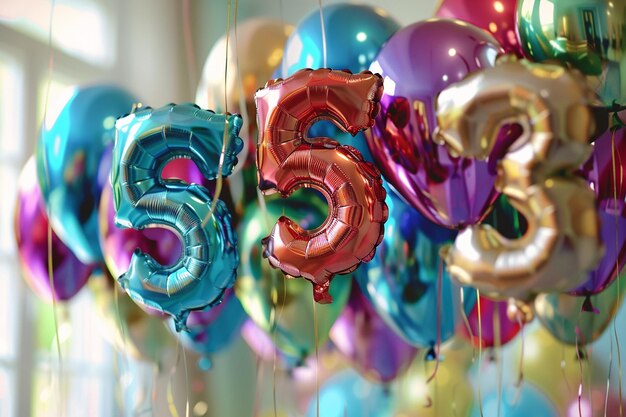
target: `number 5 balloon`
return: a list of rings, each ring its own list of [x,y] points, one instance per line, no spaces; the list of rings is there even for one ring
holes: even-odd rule
[[[300,187],[311,187],[321,192],[327,198],[329,215],[322,225],[312,230],[305,230],[292,220],[284,216],[279,219],[271,233],[263,242],[265,255],[273,266],[293,277],[302,276],[313,283],[315,301],[328,304],[333,300],[328,291],[330,282],[335,274],[345,274],[357,268],[359,264],[370,260],[382,238],[383,226],[387,216],[387,208],[384,201],[386,195],[379,172],[372,164],[365,162],[357,150],[325,137],[307,138],[306,131],[311,124],[321,119],[329,120],[352,135],[373,125],[373,119],[379,111],[379,102],[383,89],[381,76],[367,72],[354,74],[326,69],[311,70],[305,69],[284,80],[271,81],[255,95],[260,133],[257,156],[259,187],[265,194],[280,193],[285,198]]]
[[[519,123],[525,132],[504,151],[498,166],[497,188],[525,218],[528,224],[526,233],[519,239],[507,239],[489,225],[471,226],[460,233],[446,255],[449,272],[463,285],[470,285],[495,298],[514,298],[525,302],[540,292],[560,292],[572,289],[584,282],[602,254],[594,194],[585,181],[572,173],[591,155],[592,148],[588,141],[595,133],[596,125],[591,107],[596,97],[579,74],[559,67],[507,60],[494,67],[475,74],[441,92],[437,102],[439,135],[447,147],[462,157],[487,158],[496,145],[499,128],[505,123]]]
[[[176,232],[183,242],[182,254],[174,265],[162,266],[149,255],[137,250],[133,255],[128,271],[119,278],[120,284],[135,301],[174,316],[177,331],[183,329],[189,312],[210,307],[220,302],[226,289],[233,285],[239,260],[236,235],[232,229],[230,214],[222,201],[217,200],[212,208],[212,197],[204,186],[173,179],[163,180],[161,171],[170,160],[182,157],[191,158],[205,177],[210,180],[217,178],[220,158],[223,158],[222,175],[227,176],[237,162],[236,154],[242,149],[243,141],[237,136],[243,122],[239,115],[216,114],[191,104],[175,105],[171,104],[156,110],[146,108],[118,120],[116,124],[117,134],[111,174],[114,193],[115,221],[118,227],[141,229],[148,227],[166,227]]]

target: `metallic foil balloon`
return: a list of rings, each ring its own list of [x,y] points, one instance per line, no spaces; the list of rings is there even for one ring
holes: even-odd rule
[[[480,313],[478,306],[478,301],[467,316],[468,323],[466,327],[463,323],[459,324],[460,334],[465,338],[472,342],[475,346],[492,347],[505,344],[512,340],[519,332],[523,323],[509,320],[507,312],[508,308],[508,303],[504,301],[495,301],[481,296],[479,297],[480,307]]]
[[[423,232],[421,225],[427,220],[390,190],[387,195],[387,202],[389,209],[389,218],[385,226],[384,238],[374,258],[356,271],[355,275],[363,293],[367,295],[375,310],[388,325],[412,345],[427,348],[436,346],[438,338],[442,343],[454,335],[460,303],[460,290],[453,286],[439,256],[441,242],[450,242],[455,236],[455,231],[438,227],[438,242],[433,240]],[[441,271],[441,286],[437,285]]]
[[[117,226],[129,228],[164,227],[173,230],[181,239],[183,244],[182,255],[174,265],[162,266],[149,255],[137,250],[132,257],[128,271],[117,279],[120,284],[136,302],[174,316],[177,330],[184,328],[186,318],[191,310],[204,309],[219,302],[225,290],[233,285],[239,260],[236,235],[232,229],[229,212],[222,201],[214,201],[206,187],[173,179],[163,179],[160,172],[171,159],[186,157],[192,159],[207,179],[215,179],[221,167],[223,176],[228,176],[237,162],[236,154],[242,149],[242,140],[237,136],[242,122],[239,115],[216,114],[190,104],[175,105],[171,104],[156,110],[147,107],[116,121],[117,134],[111,176],[116,213],[115,220]]]
[[[176,347],[176,341],[169,331],[163,320],[149,315],[141,309],[115,284],[115,280],[106,272],[101,271],[91,276],[87,285],[94,297],[94,304],[104,330],[103,336],[119,351],[129,355],[136,359],[153,362],[159,364],[169,353],[173,353]]]
[[[276,347],[287,355],[303,360],[315,350],[314,318],[314,307],[317,311],[319,347],[327,340],[329,331],[346,304],[351,286],[351,277],[337,277],[329,288],[334,300],[332,304],[314,306],[309,284],[303,280],[287,279],[280,271],[274,270],[262,256],[261,240],[270,231],[275,219],[283,214],[298,222],[302,228],[309,229],[323,222],[326,215],[326,208],[322,198],[315,195],[293,195],[289,200],[274,199],[266,203],[267,213],[260,209],[257,203],[249,205],[239,228],[241,263],[239,276],[235,285],[235,292],[243,307],[254,322],[262,329],[269,334]]]
[[[319,412],[318,414],[317,396],[313,395],[305,416],[309,417],[323,416],[328,417],[393,417],[393,395],[382,385],[369,382],[353,371],[348,369],[334,375],[326,381],[319,391]]]
[[[93,263],[103,259],[99,244],[97,212],[101,189],[96,179],[101,158],[106,145],[113,142],[115,134],[115,120],[130,111],[136,99],[123,89],[112,86],[93,86],[78,88],[51,125],[45,124],[37,149],[37,172],[39,182],[52,226],[59,237],[83,263]]]
[[[602,255],[602,245],[599,239],[599,225],[594,195],[584,180],[572,174],[589,157],[593,148],[587,141],[595,132],[596,124],[590,107],[595,95],[578,76],[560,67],[537,64],[521,61],[504,60],[498,66],[471,75],[463,81],[442,91],[437,100],[439,139],[455,154],[468,158],[487,159],[497,148],[499,157],[497,188],[507,197],[511,205],[526,219],[527,232],[519,239],[507,239],[489,225],[472,226],[459,233],[453,246],[447,248],[445,257],[449,272],[462,285],[469,285],[494,298],[514,298],[525,302],[540,292],[567,291],[583,283]],[[524,129],[524,134],[506,149],[499,147],[496,140],[502,124],[518,122]]]
[[[591,0],[584,2],[573,0],[518,0],[517,11],[517,20],[519,40],[525,56],[536,62],[557,61],[577,69],[587,76],[588,82],[600,96],[605,105],[611,106],[615,103],[626,104],[626,79],[622,80],[626,66],[626,44],[622,36],[626,28],[626,0]]]
[[[615,131],[607,131],[594,142],[592,155],[582,168],[582,173],[588,181],[596,196],[597,210],[601,225],[600,236],[605,248],[605,252],[598,265],[589,275],[585,282],[569,294],[580,296],[594,294],[602,291],[615,280],[626,261],[626,174],[623,169],[626,164],[626,128],[622,128]]]
[[[417,349],[407,343],[399,336],[392,331],[376,312],[368,300],[361,292],[358,286],[353,286],[351,295],[347,305],[335,323],[331,330],[330,336],[333,343],[342,354],[361,375],[376,382],[390,382],[407,370],[417,353]]]
[[[23,168],[18,184],[18,192],[14,215],[14,230],[19,258],[23,277],[36,294],[44,300],[51,301],[53,298],[58,301],[66,301],[72,298],[86,283],[95,266],[83,264],[59,238],[54,231],[51,231],[51,241],[48,240],[49,223],[43,199],[37,179],[35,158],[31,157]],[[51,263],[52,269],[52,277],[49,273],[49,248],[52,255]]]
[[[506,52],[515,54],[521,57],[522,53],[516,34],[516,7],[518,0],[442,0],[434,16],[442,18],[447,18],[458,19],[490,32]]]
[[[279,76],[285,78],[294,74],[299,70],[306,68],[311,68],[315,69],[325,67],[341,70],[348,70],[354,73],[360,72],[368,69],[369,65],[385,42],[399,29],[400,25],[381,8],[355,4],[329,4],[322,7],[323,21],[323,31],[319,9],[314,10],[299,22],[286,43]],[[325,45],[322,34],[324,30],[326,40]]]
[[[491,172],[487,162],[468,158],[460,158],[434,142],[432,133],[438,125],[434,107],[437,94],[446,87],[465,78],[469,73],[494,66],[496,55],[502,52],[496,41],[487,33],[464,22],[439,19],[432,19],[410,25],[398,31],[383,48],[370,66],[372,72],[381,74],[384,79],[384,93],[381,99],[382,110],[370,132],[366,132],[369,149],[386,180],[415,208],[434,223],[451,228],[459,228],[480,221],[498,194],[494,190],[495,172]]]
[[[102,157],[101,170],[105,179],[100,202],[99,215],[101,247],[108,268],[114,276],[118,277],[125,273],[129,268],[134,251],[138,248],[143,252],[148,254],[157,262],[162,265],[173,265],[180,258],[182,248],[180,238],[173,232],[165,228],[123,229],[116,227],[114,219],[115,212],[112,187],[109,180],[110,174],[112,151],[107,158]],[[212,185],[202,174],[192,160],[183,158],[171,160],[164,168],[161,175],[164,179],[178,179],[189,183],[202,184],[210,190]]]
[[[332,300],[328,293],[328,288],[334,275],[348,273],[372,258],[381,239],[383,226],[387,216],[387,208],[384,202],[385,195],[380,174],[374,165],[367,163],[356,149],[344,146],[330,138],[309,138],[305,136],[307,127],[316,120],[323,119],[331,120],[344,130],[353,134],[371,126],[379,108],[378,100],[382,92],[382,80],[380,76],[365,72],[354,75],[348,72],[321,69],[317,70],[302,70],[285,80],[272,80],[256,94],[260,135],[257,153],[259,188],[265,194],[279,193],[285,198],[300,187],[310,187],[322,192],[328,202],[328,217],[322,225],[313,230],[304,230],[287,217],[281,217],[268,237],[263,241],[264,253],[271,265],[294,277],[303,277],[313,283],[315,301],[329,304]]]
[[[534,306],[535,314],[543,326],[558,340],[563,343],[582,346],[593,342],[598,339],[609,325],[620,307],[626,289],[624,283],[620,286],[616,280],[603,291],[594,295],[583,297],[579,297],[566,294],[541,294],[535,299]],[[594,311],[586,311],[588,306],[593,306]]]
[[[174,336],[181,340],[184,346],[202,355],[210,355],[218,352],[224,349],[231,344],[238,335],[244,323],[248,317],[242,307],[239,301],[236,297],[232,289],[228,289],[225,293],[224,297],[221,303],[214,307],[206,311],[192,311],[187,320],[187,331],[179,332],[175,332],[175,324],[172,318],[169,322],[170,329],[174,331]]]

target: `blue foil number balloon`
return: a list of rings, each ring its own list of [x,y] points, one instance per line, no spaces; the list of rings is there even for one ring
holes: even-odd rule
[[[231,217],[225,204],[218,199],[214,204],[207,188],[197,184],[188,184],[181,180],[163,179],[160,172],[171,159],[183,157],[192,159],[206,178],[212,180],[217,178],[220,159],[223,159],[222,176],[228,176],[237,162],[236,156],[244,144],[238,135],[243,119],[238,115],[215,114],[191,104],[170,105],[157,109],[145,108],[120,119],[116,122],[117,136],[113,156],[111,178],[114,192],[115,220],[117,227],[141,229],[148,227],[164,227],[174,231],[183,242],[182,255],[174,265],[162,266],[149,255],[137,249],[133,255],[128,271],[119,278],[119,283],[137,303],[173,315],[177,331],[184,329],[189,311],[208,308],[220,302],[226,289],[233,285],[239,260],[236,235],[231,224]]]

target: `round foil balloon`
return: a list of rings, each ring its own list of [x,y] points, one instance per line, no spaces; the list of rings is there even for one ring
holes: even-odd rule
[[[517,0],[442,0],[434,16],[445,18],[452,18],[464,21],[490,32],[507,53],[511,53],[521,56],[521,50],[516,33],[516,10]]]
[[[339,70],[348,70],[355,73],[367,70],[371,62],[379,51],[381,47],[401,26],[394,20],[381,8],[355,4],[328,4],[322,7],[324,30],[326,41],[324,45],[322,34],[322,26],[319,9],[315,9],[300,21],[286,43],[285,50],[280,69],[279,76],[285,78],[304,68],[311,68],[315,69],[324,67]]]
[[[579,297],[566,294],[560,294],[556,293],[539,295],[535,300],[534,305],[535,314],[543,326],[558,340],[563,343],[582,346],[593,342],[600,337],[610,323],[620,307],[626,289],[626,285],[621,285],[616,281],[603,291],[597,294],[585,297]]]
[[[377,382],[390,382],[406,371],[411,364],[417,353],[417,349],[407,343],[399,336],[392,331],[376,312],[356,284],[352,289],[349,301],[340,316],[332,327],[330,336],[333,343],[345,358],[350,360],[353,367],[363,376]]]
[[[497,55],[502,51],[494,38],[484,31],[461,21],[433,19],[409,25],[398,31],[386,44],[370,66],[372,72],[381,74],[384,79],[384,93],[381,99],[381,110],[371,131],[366,132],[368,147],[384,177],[410,204],[433,222],[451,228],[458,228],[478,222],[486,213],[497,194],[494,188],[495,172],[490,171],[487,162],[469,158],[460,158],[433,141],[433,133],[437,125],[435,110],[435,99],[439,92],[449,85],[465,78],[469,73],[493,66]]]
[[[238,299],[236,298],[232,289],[228,289],[225,293],[223,300],[220,304],[206,311],[192,311],[187,320],[187,331],[179,332],[175,332],[175,322],[171,319],[169,320],[170,328],[176,337],[181,340],[184,346],[202,355],[210,355],[216,353],[230,345],[238,335],[247,317]]]
[[[83,263],[92,263],[102,260],[102,254],[99,246],[97,213],[101,190],[96,180],[100,161],[106,145],[113,142],[115,135],[115,122],[117,118],[130,112],[136,99],[123,89],[112,86],[93,86],[78,88],[66,104],[52,124],[45,123],[37,149],[37,172],[39,182],[53,229],[61,239],[76,255]]]
[[[89,280],[87,287],[94,295],[94,304],[103,325],[103,336],[110,341],[117,350],[140,360],[149,361],[159,364],[168,355],[174,352],[176,341],[168,330],[164,321],[156,317],[151,316],[138,307],[116,283],[107,271],[94,274]]]
[[[581,170],[595,194],[600,222],[600,237],[605,249],[604,255],[597,266],[589,275],[587,280],[569,294],[581,296],[595,294],[602,291],[615,280],[626,261],[626,173],[624,169],[626,162],[626,128],[622,128],[615,131],[607,131],[594,142],[593,153],[587,162],[583,165]]]
[[[18,182],[18,192],[14,215],[14,229],[19,258],[24,279],[38,296],[45,300],[67,301],[73,297],[86,283],[93,270],[93,265],[84,265],[59,238],[52,229],[50,242],[48,238],[49,223],[36,175],[36,165],[34,157],[30,157],[23,169]],[[52,277],[49,273],[49,248],[51,252]]]
[[[519,40],[525,56],[536,62],[558,61],[579,70],[588,77],[588,81],[599,95],[606,106],[611,106],[616,103],[626,105],[626,79],[622,80],[626,65],[626,44],[623,40],[623,34],[626,29],[626,0],[591,0],[584,2],[576,0],[518,0],[517,13],[517,20]]]
[[[438,339],[443,342],[453,336],[455,330],[458,310],[460,302],[460,290],[452,284],[439,256],[439,250],[444,242],[449,242],[456,236],[454,231],[439,227],[437,231],[438,241],[434,241],[422,231],[421,224],[428,221],[391,191],[389,188],[386,201],[389,208],[389,218],[385,226],[384,238],[371,262],[361,266],[355,273],[358,282],[363,292],[367,295],[376,311],[388,325],[412,345],[427,348],[435,346]],[[441,285],[437,284],[441,273]]]
[[[310,284],[306,280],[286,278],[279,270],[273,269],[262,255],[261,239],[269,233],[276,218],[283,214],[298,222],[302,228],[312,229],[324,221],[326,213],[326,205],[320,196],[295,193],[286,200],[277,199],[266,201],[267,212],[263,211],[257,203],[250,204],[238,229],[241,264],[235,287],[236,294],[247,313],[260,328],[269,333],[277,348],[290,356],[304,359],[315,350],[314,316],[314,307],[317,311],[318,334],[320,347],[327,339],[330,329],[346,304],[352,281],[350,276],[342,276],[335,279],[330,287],[330,292],[334,300],[331,304],[313,306],[314,302]]]

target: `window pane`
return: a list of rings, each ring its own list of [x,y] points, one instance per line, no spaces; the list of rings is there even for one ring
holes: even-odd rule
[[[0,56],[0,154],[4,158],[16,158],[22,153],[23,145],[22,120],[20,116],[21,102],[22,97],[19,70],[16,64],[7,59]]]
[[[8,370],[4,368],[0,368],[0,416],[13,416],[13,398],[14,384],[12,380],[14,374]]]
[[[3,289],[0,293],[0,357],[4,359],[13,360],[15,353],[15,345],[17,337],[16,332],[16,321],[18,304],[17,289],[18,284],[17,280],[21,278],[16,266],[10,265],[4,259],[0,264],[0,283]],[[7,415],[0,412],[0,416]]]
[[[3,162],[0,165],[0,183],[2,187],[2,208],[0,211],[0,256],[6,256],[15,254],[15,238],[13,228],[13,222],[14,208],[17,192],[18,168],[11,164]]]

